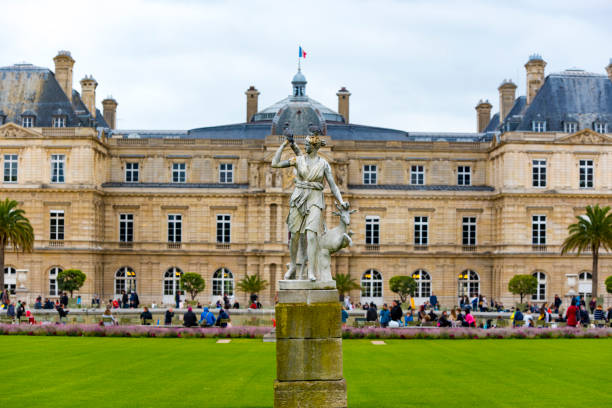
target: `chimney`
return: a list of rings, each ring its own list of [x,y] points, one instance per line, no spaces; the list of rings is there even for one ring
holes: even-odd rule
[[[492,105],[490,104],[488,100],[480,100],[478,104],[475,108],[477,112],[477,130],[479,133],[484,132],[485,128],[486,128],[490,121]]]
[[[62,89],[70,101],[72,102],[72,90],[73,68],[75,61],[71,56],[70,51],[60,50],[57,55],[54,59],[55,67],[55,77],[59,84]]]
[[[610,80],[612,81],[612,59],[611,57],[610,62],[606,68],[607,73]]]
[[[528,62],[525,64],[527,84],[526,90],[527,104],[530,104],[533,100],[544,81],[545,69],[546,63],[539,54],[532,54],[529,58]]]
[[[254,86],[250,86],[245,93],[247,97],[246,112],[246,122],[249,123],[258,110],[258,97],[260,93]]]
[[[103,115],[104,119],[112,130],[116,128],[116,111],[118,104],[116,100],[110,96],[102,101],[103,109]]]
[[[515,93],[517,86],[509,79],[505,79],[498,88],[499,94],[500,123],[501,124],[504,120],[510,111],[514,103],[515,99]]]
[[[352,94],[345,88],[347,87],[343,87],[337,92],[338,100],[338,113],[343,116],[346,125],[349,123],[349,98]]]
[[[83,102],[95,120],[96,114],[96,106],[95,108],[96,98],[95,91],[98,84],[96,80],[91,75],[87,76],[87,75],[80,81],[81,87],[81,97]]]

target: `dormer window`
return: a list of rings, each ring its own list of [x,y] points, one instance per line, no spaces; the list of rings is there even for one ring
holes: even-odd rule
[[[22,126],[26,128],[30,128],[34,126],[35,120],[34,116],[22,116]]]
[[[607,133],[607,123],[606,123],[598,121],[593,123],[593,129],[595,132],[602,133]]]
[[[52,127],[57,128],[61,128],[66,127],[66,116],[54,116],[52,120]]]
[[[564,132],[569,133],[573,133],[577,132],[578,128],[578,124],[577,122],[567,121],[568,122],[564,122]]]
[[[535,132],[545,132],[546,130],[546,121],[532,121],[532,131]]]

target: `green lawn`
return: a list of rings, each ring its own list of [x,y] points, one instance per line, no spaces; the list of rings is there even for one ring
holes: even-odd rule
[[[211,339],[149,339],[0,336],[0,407],[113,407],[272,407],[272,385],[275,375],[274,344],[253,340],[234,340],[229,344],[217,344]],[[344,340],[344,367],[350,407],[569,407],[612,407],[612,341],[605,339],[556,339],[547,340],[390,340],[386,346],[375,346],[365,340]]]

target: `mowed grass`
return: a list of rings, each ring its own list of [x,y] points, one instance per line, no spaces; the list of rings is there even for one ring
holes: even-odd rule
[[[0,336],[0,407],[195,407],[272,407],[275,370],[275,345],[257,340],[234,340],[229,344],[218,344],[212,339],[149,339]],[[348,385],[349,407],[578,407],[612,407],[612,341],[605,339],[555,339],[551,340],[388,340],[385,346],[375,346],[366,340],[344,340],[344,372]]]

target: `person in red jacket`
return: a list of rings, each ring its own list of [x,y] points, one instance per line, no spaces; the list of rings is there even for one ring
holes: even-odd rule
[[[569,308],[568,308],[566,313],[567,325],[572,327],[576,327],[578,322],[578,316],[579,310],[577,306],[576,305],[576,301],[577,300],[573,299]]]

